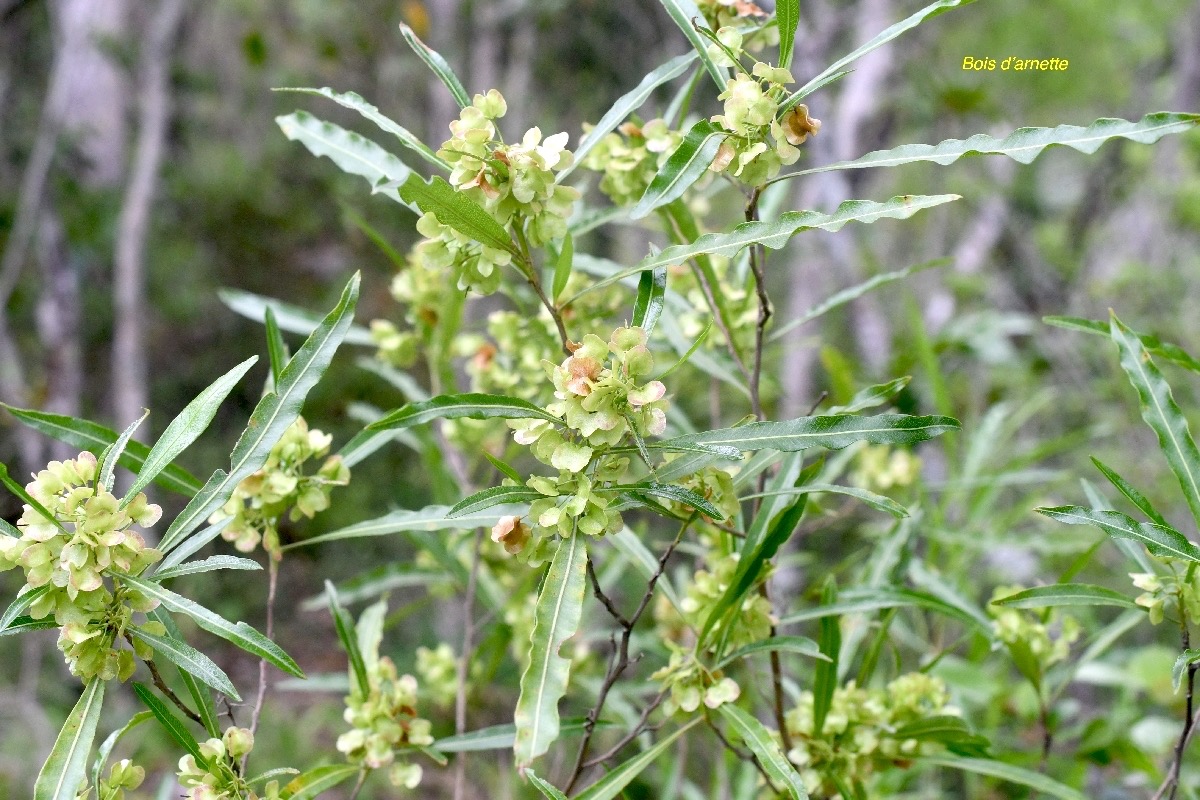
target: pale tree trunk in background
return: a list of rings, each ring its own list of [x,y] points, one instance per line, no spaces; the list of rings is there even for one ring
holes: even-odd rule
[[[184,12],[185,0],[161,0],[142,45],[138,94],[140,101],[137,143],[118,224],[115,252],[113,291],[114,333],[112,352],[112,393],[113,415],[118,426],[124,426],[140,416],[148,404],[148,385],[144,336],[146,309],[144,299],[146,238],[171,109],[170,86],[171,49]]]
[[[80,416],[84,377],[82,352],[80,286],[78,265],[73,264],[62,226],[57,214],[48,209],[43,212],[37,236],[36,259],[38,263],[41,286],[35,317],[38,336],[43,352],[43,367],[45,378],[45,400],[40,405],[43,411],[71,416]],[[63,460],[78,456],[78,448],[57,441],[47,442],[49,460]]]

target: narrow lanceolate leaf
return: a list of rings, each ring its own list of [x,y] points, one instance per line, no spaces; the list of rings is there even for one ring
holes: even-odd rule
[[[210,738],[220,738],[222,732],[213,695],[209,688],[183,669],[179,669],[179,674],[186,687],[204,727]],[[167,635],[177,640],[183,640],[182,634],[170,614],[161,606],[148,613],[149,618],[162,624]]]
[[[529,663],[521,678],[520,694],[513,717],[517,731],[514,749],[518,765],[527,765],[546,752],[559,735],[558,703],[567,690],[571,661],[558,654],[564,643],[576,633],[582,616],[587,558],[586,536],[574,532],[570,537],[562,541],[552,561],[536,605]]]
[[[824,723],[828,713],[832,706],[832,701],[838,682],[838,664],[841,648],[840,620],[838,616],[826,616],[821,618],[819,628],[820,651],[827,657],[828,662],[818,662],[814,671],[813,696],[814,734],[819,738],[823,736]],[[837,601],[837,587],[831,576],[826,582],[822,595],[822,606],[827,607],[835,605]]]
[[[434,420],[466,417],[474,419],[493,418],[497,417],[506,419],[533,418],[561,424],[561,420],[528,401],[511,397],[478,393],[468,393],[456,395],[443,395],[424,402],[409,404],[391,412],[375,422],[367,426],[366,430],[382,430],[404,428],[427,423]]]
[[[1185,673],[1194,665],[1200,661],[1200,649],[1185,649],[1176,660],[1172,669],[1172,681],[1174,691],[1178,692],[1180,688]]]
[[[776,7],[776,16],[779,33],[779,52],[778,65],[785,69],[790,68],[794,46],[794,42],[799,20],[799,0],[778,0]]]
[[[229,371],[197,395],[169,425],[148,453],[135,481],[121,501],[122,508],[128,503],[207,429],[221,404],[248,370],[258,361],[257,356],[253,356]]]
[[[526,770],[525,775],[532,785],[539,790],[542,795],[549,800],[569,800],[566,796],[554,786],[535,774],[534,770]]]
[[[1195,372],[1200,372],[1200,361],[1179,346],[1168,342],[1164,342],[1154,335],[1142,333],[1138,336],[1144,347],[1152,354]],[[1096,334],[1108,338],[1112,335],[1109,322],[1066,316],[1047,316],[1042,319],[1047,324],[1065,329]]]
[[[529,503],[545,496],[536,490],[523,486],[501,486],[483,490],[464,499],[451,508],[449,514],[451,518],[463,515],[476,513],[498,505],[517,503]]]
[[[876,415],[867,417],[836,415],[832,416],[804,417],[782,422],[757,422],[734,428],[720,429],[681,436],[665,443],[693,443],[736,447],[743,451],[768,450],[791,452],[812,448],[840,449],[861,440],[876,444],[902,444],[923,441],[961,427],[954,418],[939,416]]]
[[[433,746],[438,751],[444,753],[470,752],[505,749],[510,749],[514,746],[516,735],[516,726],[512,724],[500,724],[458,735],[450,736],[436,741]],[[583,718],[574,718],[562,721],[560,725],[560,736],[577,735],[585,731],[588,722]],[[612,723],[599,720],[594,727],[598,729],[609,727]]]
[[[90,779],[93,787],[98,787],[105,766],[112,751],[120,740],[129,732],[146,721],[153,718],[152,712],[147,711],[135,713],[124,726],[112,732],[104,741],[98,749],[94,760]]]
[[[1007,605],[1019,608],[1037,608],[1071,606],[1114,606],[1137,609],[1142,608],[1125,595],[1103,587],[1085,584],[1058,584],[1048,586],[1038,587],[1018,592],[993,602],[998,605]]]
[[[840,494],[856,498],[871,507],[889,514],[897,518],[903,518],[909,516],[908,510],[890,498],[860,488],[833,484],[818,484],[814,483],[801,486],[787,492],[770,492],[749,497],[757,497],[794,493],[801,491],[808,494],[829,493]]]
[[[98,467],[97,481],[99,485],[107,488],[111,491],[114,485],[114,471],[119,458],[126,448],[133,435],[149,415],[149,411],[145,410],[141,416],[127,427],[113,444],[105,450]]]
[[[414,531],[468,530],[480,527],[491,527],[504,515],[514,513],[518,509],[501,507],[478,513],[451,517],[449,506],[429,506],[419,510],[398,510],[379,518],[358,523],[309,539],[285,545],[285,550],[333,541],[386,535]]]
[[[970,4],[973,0],[938,0],[905,19],[887,28],[866,43],[832,64],[787,98],[780,107],[779,114],[783,113],[821,85],[825,83],[829,77],[841,71],[848,65],[864,55],[880,47],[911,29],[916,27],[926,20],[958,7]]]
[[[19,483],[12,478],[8,471],[7,465],[0,463],[0,482],[21,500],[48,521],[55,525],[61,532],[67,532],[62,523],[52,514]]]
[[[190,617],[202,628],[234,644],[252,655],[266,660],[290,675],[303,678],[304,674],[292,659],[277,645],[252,627],[243,622],[232,623],[197,603],[168,590],[155,582],[127,575],[119,575],[120,581],[136,589],[149,598],[157,600],[170,611],[184,614]]]
[[[12,538],[20,538],[21,532],[14,526],[6,520],[0,518],[0,534],[8,536]]]
[[[326,370],[352,321],[359,290],[360,276],[356,273],[345,288],[337,305],[308,338],[283,371],[275,391],[264,396],[253,411],[247,427],[234,446],[229,473],[217,471],[168,528],[159,547],[164,553],[168,552],[207,520],[212,513],[224,505],[240,481],[259,469],[266,461],[272,448],[298,417],[307,394]]]
[[[208,761],[199,750],[199,744],[181,720],[146,686],[140,683],[133,682],[133,691],[140,701],[148,708],[171,738],[186,751],[195,758],[197,764],[203,767],[208,765]]]
[[[27,615],[14,617],[5,627],[0,628],[0,637],[15,635],[31,631],[60,627],[51,615],[38,621]]]
[[[34,800],[75,800],[86,775],[86,762],[97,728],[104,696],[105,682],[94,677],[89,683],[66,720],[56,739],[51,751],[38,776],[34,790]]]
[[[229,678],[212,660],[183,641],[164,636],[158,636],[137,628],[129,628],[129,634],[151,646],[157,654],[207,685],[236,701],[240,701],[240,696]]]
[[[946,166],[964,156],[991,155],[1006,156],[1023,164],[1030,163],[1049,147],[1065,146],[1087,154],[1093,153],[1104,143],[1117,137],[1141,143],[1152,143],[1167,135],[1186,132],[1200,123],[1200,114],[1160,112],[1147,115],[1137,122],[1102,117],[1086,127],[1063,125],[1052,128],[1024,127],[1001,139],[978,133],[966,140],[948,139],[936,145],[910,144],[887,150],[875,151],[857,159],[799,171],[796,176],[831,171],[880,167],[893,167],[916,162],[931,162]]]
[[[656,174],[638,202],[629,212],[630,218],[635,220],[643,218],[655,209],[676,200],[709,169],[720,146],[724,133],[722,129],[708,120],[701,120],[695,123]]]
[[[273,314],[280,330],[307,336],[319,327],[323,319],[322,315],[309,310],[277,299],[235,289],[223,288],[218,290],[218,296],[226,307],[238,314],[255,322],[263,322],[268,311]],[[368,328],[352,324],[348,329],[344,338],[345,343],[366,346],[374,348],[376,345]]]
[[[313,155],[329,157],[343,172],[364,177],[374,188],[382,184],[404,182],[413,174],[411,169],[398,158],[370,140],[335,124],[321,120],[304,111],[297,111],[290,114],[276,117],[276,122],[289,140],[301,142]],[[394,190],[382,192],[390,198],[416,211],[415,207],[398,195]]]
[[[23,612],[29,608],[41,597],[54,590],[54,586],[48,583],[42,586],[25,591],[14,599],[2,616],[0,616],[0,632],[5,632]]]
[[[213,540],[233,521],[233,517],[226,517],[188,537],[184,543],[174,549],[161,561],[157,564],[153,575],[172,569],[182,564],[189,558]]]
[[[401,144],[429,163],[441,169],[450,170],[449,165],[435,154],[431,149],[405,128],[389,118],[355,92],[337,92],[327,87],[318,89],[314,88],[282,88],[273,90],[320,95],[346,108],[355,111],[387,133],[394,135]]]
[[[204,559],[185,563],[157,571],[151,578],[156,582],[161,582],[168,579],[186,575],[226,569],[233,570],[245,570],[250,571],[263,569],[258,562],[246,558],[223,555],[215,555]]]
[[[369,686],[367,671],[353,621],[349,614],[341,604],[336,590],[331,581],[325,580],[326,595],[330,612],[333,619],[338,637],[347,655],[352,673],[355,680],[354,686],[358,692],[365,694]]]
[[[1143,494],[1097,458],[1091,457],[1092,462],[1104,475],[1127,499],[1153,522],[1164,527],[1171,527],[1168,523]]]
[[[506,230],[481,206],[465,195],[459,192],[440,176],[434,176],[428,182],[414,173],[406,179],[400,189],[400,196],[407,202],[418,206],[422,212],[433,213],[441,223],[483,245],[515,254],[519,253]]]
[[[54,439],[97,455],[118,439],[118,434],[109,428],[87,420],[33,410],[3,406],[24,424]],[[201,481],[186,470],[176,466],[168,466],[154,481],[164,489],[188,496],[194,495],[203,485]],[[142,443],[130,440],[118,464],[134,472],[140,472],[150,448]]]
[[[757,653],[766,652],[780,652],[797,654],[820,660],[829,660],[820,650],[819,644],[810,638],[799,636],[773,636],[773,637],[747,645],[725,657],[716,665],[715,669],[721,669],[738,660]]]
[[[717,709],[746,745],[755,755],[763,768],[777,786],[782,786],[793,800],[807,800],[808,795],[802,778],[784,754],[777,741],[759,720],[744,710],[730,703],[725,703]]]
[[[354,765],[337,764],[318,767],[305,772],[288,783],[284,788],[284,796],[290,800],[311,800],[326,791],[347,781],[358,774],[361,768]]]
[[[701,495],[687,488],[673,484],[665,484],[649,481],[633,484],[608,487],[617,491],[627,492],[636,496],[645,495],[679,503],[702,513],[713,520],[720,521],[725,519],[724,513]]]
[[[273,310],[268,306],[265,310],[264,315],[271,379],[269,390],[273,391],[286,364],[290,357],[290,353],[283,337]]]
[[[643,105],[657,87],[683,74],[697,58],[697,53],[693,51],[671,59],[646,75],[635,88],[617,100],[594,127],[584,136],[574,153],[574,160],[572,165],[558,174],[555,182],[561,182],[590,152],[605,136],[613,131],[635,111]]]
[[[838,601],[832,604],[824,604],[786,615],[779,624],[784,625],[848,614],[869,612],[894,608],[916,607],[926,609],[957,620],[990,637],[990,626],[966,611],[927,593],[904,589],[884,588],[866,588],[846,591],[840,594]]]
[[[574,260],[574,246],[572,233],[568,232],[564,238],[562,246],[555,263],[555,268],[552,280],[552,286],[551,299],[557,300],[566,286],[572,271]]]
[[[1112,537],[1140,541],[1153,556],[1177,558],[1200,563],[1200,549],[1179,532],[1170,527],[1137,521],[1128,516],[1118,512],[1072,506],[1035,509],[1048,517],[1069,524],[1094,525]]]
[[[706,69],[720,90],[724,91],[728,73],[726,68],[718,66],[708,53],[708,40],[698,31],[696,26],[705,26],[704,18],[693,0],[660,0],[665,9],[687,38],[699,56]]]
[[[444,58],[437,52],[427,46],[407,24],[401,23],[400,30],[403,38],[423,62],[427,65],[449,90],[461,109],[470,105],[470,98],[463,85]]]
[[[1046,777],[1039,773],[995,760],[979,758],[967,758],[949,755],[919,756],[919,762],[964,771],[996,778],[1008,782],[1030,787],[1043,794],[1063,800],[1086,800],[1085,795],[1065,785]]]
[[[849,414],[856,413],[883,405],[892,399],[906,387],[911,380],[911,376],[905,376],[888,382],[867,387],[855,394],[847,404],[830,408],[827,414]]]
[[[1172,395],[1170,387],[1142,344],[1138,336],[1113,316],[1111,320],[1111,335],[1119,350],[1121,364],[1138,395],[1144,420],[1157,436],[1160,448],[1179,483],[1196,523],[1200,526],[1200,453],[1191,435],[1187,421]]]
[[[639,280],[638,292],[635,303],[632,324],[645,330],[648,337],[651,333],[664,309],[667,280],[667,271],[665,267],[644,272]]]
[[[667,574],[660,574],[658,568],[658,559],[646,546],[641,539],[626,526],[619,531],[607,534],[606,538],[613,548],[628,560],[644,579],[649,580],[655,575],[659,575],[655,585],[656,591],[661,591],[676,608],[680,608],[680,600]]]
[[[771,249],[780,249],[796,234],[806,230],[838,231],[849,222],[868,224],[883,219],[905,219],[922,210],[960,199],[957,195],[915,196],[903,195],[881,202],[854,200],[845,201],[831,214],[809,211],[786,212],[774,220],[742,223],[729,232],[706,234],[689,243],[669,247],[656,254],[651,254],[636,265],[599,280],[561,304],[567,306],[582,294],[616,283],[629,276],[650,269],[681,263],[698,256],[711,255],[732,256],[747,246],[759,244]]]
[[[643,771],[666,752],[680,736],[702,721],[702,718],[695,718],[662,740],[615,768],[601,779],[576,796],[574,800],[613,800],[621,795],[622,791]]]

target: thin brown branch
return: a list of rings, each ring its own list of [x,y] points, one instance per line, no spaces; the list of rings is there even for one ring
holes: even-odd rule
[[[772,315],[771,305],[767,291],[765,270],[766,262],[766,250],[761,244],[753,244],[749,252],[749,265],[754,278],[758,309],[755,333],[755,342],[751,380],[749,387],[753,412],[759,420],[765,419],[760,390],[766,327]],[[745,211],[745,222],[754,222],[759,220],[759,200],[761,193],[761,187],[753,190],[747,203]]]
[[[166,697],[190,719],[199,724],[203,725],[203,719],[182,701],[166,683],[161,674],[152,660],[143,659],[143,663],[147,666],[151,674],[152,681],[162,694]],[[123,635],[132,648],[134,644],[132,637],[128,632]]]
[[[273,639],[274,634],[274,613],[278,581],[279,561],[274,554],[268,552],[268,586],[266,616],[266,638]],[[259,724],[267,690],[267,681],[268,661],[264,658],[259,661],[259,681],[255,704],[252,713],[250,728],[251,736],[255,733]],[[246,764],[249,754],[243,756],[240,767],[241,773],[245,774]]]
[[[631,730],[609,749],[602,754],[590,759],[583,765],[584,769],[599,765],[613,758],[626,746],[644,732],[652,730],[656,727],[648,725],[649,716],[662,704],[670,690],[662,690],[643,710],[638,721]]]

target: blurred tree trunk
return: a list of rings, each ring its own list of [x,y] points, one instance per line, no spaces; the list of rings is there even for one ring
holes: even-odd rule
[[[118,224],[115,251],[113,291],[114,331],[112,351],[112,393],[113,415],[118,425],[125,425],[137,418],[148,405],[148,385],[144,333],[147,310],[145,306],[145,250],[151,210],[171,112],[170,81],[171,48],[177,34],[185,6],[184,0],[161,0],[144,36],[140,68],[138,138]]]

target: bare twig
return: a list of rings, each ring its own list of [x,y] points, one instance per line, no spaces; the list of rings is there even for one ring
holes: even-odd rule
[[[271,640],[274,635],[274,613],[278,580],[279,561],[274,554],[268,553],[268,589],[266,613],[266,637]],[[249,729],[252,735],[256,732],[264,704],[267,688],[267,677],[268,663],[265,658],[259,661],[259,682],[255,704],[252,713],[251,723]],[[241,772],[244,774],[249,753],[242,757]]]
[[[1194,710],[1195,700],[1195,677],[1200,665],[1193,663],[1188,666],[1186,678],[1186,706],[1182,729],[1174,749],[1173,759],[1166,778],[1154,795],[1152,800],[1160,800],[1164,795],[1170,800],[1175,800],[1178,791],[1184,753],[1188,745],[1197,721],[1197,715]],[[1181,650],[1185,652],[1190,649],[1190,633],[1186,619],[1181,615],[1180,622],[1181,636]],[[1180,609],[1184,606],[1180,598]]]
[[[656,727],[647,724],[650,716],[661,704],[669,693],[669,690],[662,690],[643,710],[638,721],[631,730],[608,750],[602,754],[590,759],[583,765],[585,769],[601,764],[613,758],[627,745],[643,733]]]
[[[753,412],[760,421],[766,418],[761,402],[760,388],[764,346],[765,330],[772,314],[771,305],[767,291],[765,270],[766,262],[766,249],[760,244],[753,244],[749,252],[749,264],[754,279],[758,308],[751,380],[749,387]],[[758,208],[762,187],[756,187],[750,195],[745,211],[745,222],[759,221]]]
[[[461,651],[456,670],[455,731],[458,736],[466,732],[467,688],[469,663],[474,645],[475,628],[474,611],[484,532],[481,528],[476,534],[470,571],[463,604],[464,624]],[[463,800],[466,787],[466,752],[461,752],[456,755],[454,796],[455,800]]]
[[[184,703],[166,683],[153,661],[143,659],[143,663],[147,666],[151,674],[152,680],[157,689],[184,713],[191,720],[202,725],[203,721],[200,716]],[[123,635],[132,648],[134,644],[132,637],[128,632]]]

